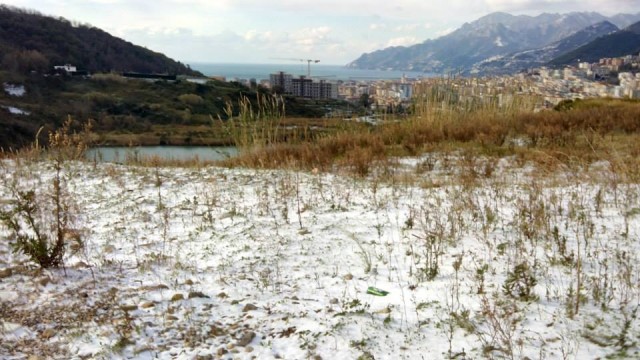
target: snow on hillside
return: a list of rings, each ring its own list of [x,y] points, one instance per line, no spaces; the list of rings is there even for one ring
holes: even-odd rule
[[[417,178],[418,182],[363,180],[329,174],[215,168],[147,168],[106,164],[67,164],[64,175],[84,248],[67,258],[65,269],[42,270],[10,251],[11,231],[0,227],[0,357],[4,359],[43,358],[276,359],[476,359],[481,358],[582,359],[608,356],[637,357],[640,326],[636,317],[640,301],[638,247],[640,232],[639,186],[621,184],[605,163],[585,173],[543,178],[538,172],[507,159],[492,165],[493,172],[477,172],[452,158],[402,159],[396,174]],[[50,163],[3,161],[0,166],[0,205],[5,211],[11,206],[11,189],[36,189],[41,200],[51,191],[54,171]],[[369,286],[390,292],[386,297],[367,293]]]
[[[7,83],[3,83],[4,91],[8,94],[12,96],[21,97],[25,95],[26,94],[26,90],[24,86],[25,85],[19,85]]]
[[[30,115],[30,112],[16,107],[10,106],[0,106],[5,109],[10,112],[9,113],[17,115]]]

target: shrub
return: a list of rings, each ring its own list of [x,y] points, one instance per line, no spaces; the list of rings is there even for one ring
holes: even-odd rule
[[[33,189],[23,190],[18,187],[22,186],[17,180],[10,186],[13,197],[8,207],[0,211],[0,221],[6,225],[12,233],[15,242],[11,243],[14,252],[25,254],[42,268],[56,267],[63,265],[66,246],[71,245],[78,249],[83,245],[78,232],[73,228],[75,209],[73,199],[66,189],[66,183],[67,179],[63,170],[64,163],[69,160],[78,160],[82,158],[86,147],[85,139],[90,129],[86,125],[84,134],[71,133],[72,120],[69,118],[60,129],[49,134],[48,158],[53,164],[55,172],[51,184],[50,192],[44,194]],[[36,141],[31,152],[39,154],[40,148]]]
[[[513,271],[508,273],[507,278],[503,285],[503,292],[508,296],[523,301],[529,301],[536,300],[537,296],[532,292],[537,283],[537,280],[529,267],[526,263],[521,263],[516,265]]]
[[[107,84],[109,83],[122,84],[126,83],[127,79],[118,74],[112,73],[100,73],[96,74],[93,74],[91,77],[92,80],[100,83]]]
[[[62,264],[65,251],[65,236],[71,233],[69,226],[69,218],[63,212],[62,204],[57,198],[55,203],[59,204],[56,213],[56,219],[51,219],[55,228],[53,234],[49,234],[43,220],[45,216],[42,208],[38,205],[40,201],[33,190],[28,191],[17,191],[14,198],[11,202],[11,209],[7,211],[0,211],[0,220],[10,229],[16,241],[11,244],[14,252],[23,253],[43,268],[56,267]]]
[[[178,100],[183,103],[189,105],[198,105],[203,103],[204,101],[202,97],[198,95],[194,94],[183,94],[179,96],[178,95]]]

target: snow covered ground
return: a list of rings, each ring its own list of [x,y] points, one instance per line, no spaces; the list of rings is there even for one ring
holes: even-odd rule
[[[85,247],[67,258],[65,269],[41,270],[10,250],[11,232],[5,227],[0,228],[0,359],[48,358],[237,359],[476,359],[481,358],[552,359],[639,358],[640,326],[636,317],[640,299],[638,247],[640,232],[640,186],[626,184],[602,162],[585,172],[546,176],[531,167],[519,166],[512,160],[499,161],[490,171],[478,172],[446,157],[399,160],[394,180],[358,179],[332,174],[216,168],[148,168],[108,164],[67,164],[64,174],[76,225]],[[4,161],[0,165],[0,207],[11,208],[11,189],[36,189],[45,209],[54,171],[49,163]],[[366,293],[371,286],[390,292],[386,297]]]

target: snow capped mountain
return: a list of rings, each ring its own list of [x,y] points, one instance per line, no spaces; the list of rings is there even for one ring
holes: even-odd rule
[[[473,66],[473,73],[494,74],[505,74],[517,72],[524,69],[543,65],[555,58],[561,55],[574,50],[602,36],[615,32],[619,30],[615,25],[607,21],[603,21],[579,31],[563,39],[543,47],[534,49],[530,49],[509,54],[492,57]]]
[[[594,12],[575,12],[564,14],[554,14],[544,13],[535,17],[523,15],[516,16],[501,12],[497,12],[483,17],[471,23],[466,23],[455,31],[445,36],[408,47],[392,47],[364,54],[346,66],[356,68],[410,70],[441,73],[453,69],[469,72],[475,69],[482,69],[483,64],[497,57],[508,57],[547,47],[555,48],[552,55],[536,54],[533,58],[543,57],[548,60],[559,54],[558,51],[569,51],[607,33],[617,30],[620,24],[628,25],[632,19],[640,20],[640,13],[633,15],[623,14],[609,18]],[[565,44],[560,43],[565,39],[571,39]],[[528,62],[519,65],[527,65]]]

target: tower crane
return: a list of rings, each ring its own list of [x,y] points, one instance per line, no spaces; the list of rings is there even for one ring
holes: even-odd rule
[[[273,58],[271,59],[280,60],[296,61],[305,62],[306,60],[307,64],[307,77],[311,78],[311,63],[319,63],[320,61],[321,60],[313,59],[309,59],[289,58]]]
[[[300,61],[307,61],[307,75],[310,79],[311,75],[311,63],[319,63],[320,61],[321,60],[305,59],[300,59]]]

